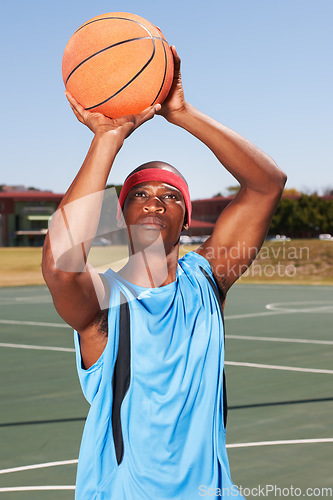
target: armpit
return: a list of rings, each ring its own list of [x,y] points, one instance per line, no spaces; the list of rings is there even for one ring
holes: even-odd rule
[[[221,300],[222,305],[223,304],[225,300],[227,291],[228,289],[225,276],[224,275],[220,276],[213,275],[218,288]]]
[[[108,317],[109,309],[108,309],[100,311],[96,316],[92,324],[97,327],[98,332],[106,336],[108,336]]]

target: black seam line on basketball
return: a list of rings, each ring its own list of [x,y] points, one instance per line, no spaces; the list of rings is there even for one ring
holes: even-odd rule
[[[143,28],[152,36],[150,32],[147,27],[146,27],[141,23],[139,21],[123,17],[117,16],[111,16],[113,17],[108,17],[92,20],[87,22],[79,28],[74,32],[74,35],[79,31],[90,24],[100,21],[109,20],[124,20],[136,23],[137,24]],[[164,37],[163,39],[166,41]]]
[[[115,47],[129,42],[141,40],[150,40],[158,39],[163,40],[162,38],[158,37],[150,37],[146,36],[148,37],[140,37],[121,41],[109,46],[104,48],[88,57],[82,61],[71,71],[66,80],[65,85],[66,87],[69,79],[76,70],[85,63],[92,58],[107,50],[111,49]]]
[[[97,107],[104,104],[113,98],[121,92],[131,84],[145,69],[150,63],[154,57],[156,51],[155,42],[153,38],[153,45],[154,43],[153,52],[150,58],[142,68],[136,73],[132,79],[128,81],[125,85],[112,95],[103,101],[93,106],[85,108],[88,111]]]
[[[163,78],[162,83],[156,97],[155,98],[152,103],[151,106],[155,103],[159,96],[161,92],[164,85],[165,80],[167,71],[167,57],[165,47],[163,42],[162,44],[164,52],[165,62],[165,66]]]

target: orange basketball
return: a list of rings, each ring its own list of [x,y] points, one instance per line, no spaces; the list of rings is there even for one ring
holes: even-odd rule
[[[79,102],[85,109],[100,112],[112,118],[116,118],[129,114],[135,114],[156,103],[162,103],[168,94],[172,83],[173,75],[173,56],[170,48],[161,31],[150,22],[135,14],[116,12],[101,15],[93,18],[81,26],[70,39],[65,49],[62,64],[62,74],[65,87]]]

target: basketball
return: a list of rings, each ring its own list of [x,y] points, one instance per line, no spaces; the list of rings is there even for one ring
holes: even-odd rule
[[[102,113],[110,118],[116,118],[130,114],[137,114],[153,104],[162,103],[169,93],[173,78],[173,56],[170,48],[165,38],[159,29],[150,22],[139,16],[128,13],[117,12],[100,15],[91,19],[78,28],[67,43],[62,60],[62,76],[66,88],[85,109]]]

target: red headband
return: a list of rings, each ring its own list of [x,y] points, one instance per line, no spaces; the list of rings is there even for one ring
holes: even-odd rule
[[[118,211],[117,218],[119,219],[126,197],[132,187],[143,182],[155,181],[159,181],[167,183],[177,188],[183,194],[187,212],[187,222],[190,226],[191,218],[191,210],[192,210],[189,191],[187,184],[180,176],[172,172],[158,168],[147,168],[132,174],[126,179],[119,196],[118,205]]]

